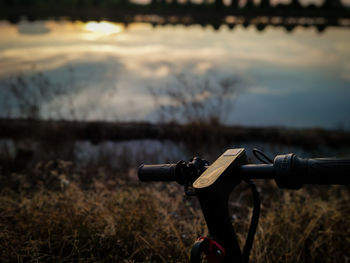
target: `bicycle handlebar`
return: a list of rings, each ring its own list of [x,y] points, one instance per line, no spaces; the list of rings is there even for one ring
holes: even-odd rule
[[[151,181],[176,181],[176,172],[175,174],[177,164],[165,164],[147,165],[143,164],[139,167],[138,174],[139,180],[144,182]]]
[[[298,157],[294,154],[289,154],[283,155],[276,156],[274,162],[275,176],[275,180],[278,186],[282,188],[299,188],[304,184],[336,184],[345,185],[350,183],[350,160],[337,159],[333,158],[325,158],[303,159]]]
[[[306,159],[300,158],[294,154],[277,155],[273,164],[247,164],[239,166],[233,172],[242,179],[274,179],[280,188],[298,189],[304,184],[338,184],[345,185],[350,183],[350,160],[337,159],[333,158],[322,158]],[[185,162],[180,162],[177,164],[145,165],[146,164],[141,165],[138,171],[138,176],[141,181],[181,181],[180,176],[185,176],[180,174],[180,166]]]
[[[259,215],[260,201],[254,183],[249,179],[273,179],[280,188],[298,189],[304,184],[339,184],[346,185],[350,184],[350,160],[344,160],[331,158],[313,159],[302,159],[293,154],[277,155],[271,164],[248,164],[244,149],[229,149],[210,166],[206,161],[196,157],[188,163],[181,161],[176,164],[140,165],[138,172],[138,176],[141,181],[175,181],[184,186],[187,195],[197,195],[211,237],[221,245],[223,249],[219,254],[224,255],[223,261],[214,260],[208,262],[248,262],[250,250],[253,241]],[[228,210],[228,196],[239,183],[245,179],[252,188],[254,199],[254,208],[252,220],[245,246],[242,253],[232,225]],[[192,250],[195,258],[197,258],[200,245],[195,245]],[[190,187],[194,187],[194,191],[189,191]],[[210,255],[219,256],[215,253]]]

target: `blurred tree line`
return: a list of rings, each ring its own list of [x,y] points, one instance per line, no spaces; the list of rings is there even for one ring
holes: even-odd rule
[[[327,8],[325,9],[343,8],[344,6],[340,0],[326,0],[319,6],[312,4],[306,6],[302,6],[299,0],[292,0],[288,3],[282,3],[272,6],[270,0],[261,0],[259,4],[256,4],[254,0],[241,1],[239,0],[231,0],[229,5],[225,4],[223,0],[204,0],[200,3],[195,4],[190,0],[181,1],[177,0],[149,0],[146,4],[153,6],[170,6],[191,4],[201,6],[214,6],[219,9],[227,7],[236,8],[246,8],[244,9],[259,8],[265,9],[270,8],[281,8],[285,7],[292,8]],[[59,6],[64,8],[69,7],[110,7],[124,5],[138,5],[129,0],[0,0],[0,7],[36,7],[40,8],[45,7],[55,7]]]
[[[87,7],[102,6],[100,7],[107,6],[105,7],[110,6],[123,4],[128,2],[128,0],[0,0],[0,6],[17,7],[50,7],[54,6],[71,7]]]
[[[4,19],[14,24],[19,22],[24,16],[28,21],[45,20],[43,19],[54,18],[59,19],[63,17],[73,20],[85,21],[105,19],[127,24],[132,23],[135,15],[157,15],[162,16],[162,22],[152,20],[150,16],[146,17],[144,22],[148,22],[155,26],[159,24],[163,25],[168,24],[198,24],[203,26],[212,25],[215,30],[219,29],[222,24],[227,24],[231,30],[238,24],[242,24],[245,28],[252,24],[256,26],[257,30],[262,31],[269,25],[283,27],[289,32],[293,31],[295,27],[300,26],[308,27],[315,26],[319,32],[323,32],[328,26],[333,26],[350,27],[346,24],[343,24],[341,19],[350,19],[350,7],[343,4],[341,0],[325,0],[321,3],[317,5],[312,3],[306,4],[301,4],[300,0],[291,0],[287,3],[283,3],[273,4],[271,0],[261,0],[257,2],[253,0],[232,0],[228,3],[223,0],[203,0],[200,2],[193,2],[196,0],[148,0],[143,4],[132,2],[136,0],[0,0],[0,19]],[[258,17],[265,17],[270,18],[276,16],[282,18],[280,23],[272,23],[268,18],[267,22],[255,21],[253,20]],[[224,19],[228,16],[234,16],[242,18],[240,22],[228,22]],[[315,21],[320,18],[323,18],[323,22]],[[305,18],[310,18],[309,22],[305,22]],[[298,21],[297,18],[303,18],[303,21]]]

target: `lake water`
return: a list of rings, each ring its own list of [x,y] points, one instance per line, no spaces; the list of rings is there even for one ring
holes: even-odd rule
[[[224,121],[229,124],[256,126],[272,126],[339,128],[350,129],[350,30],[331,27],[321,34],[313,28],[298,28],[289,34],[282,28],[269,27],[260,33],[254,27],[244,28],[239,26],[231,30],[223,25],[217,32],[210,27],[203,28],[199,26],[167,26],[154,28],[149,24],[133,24],[126,26],[109,22],[89,22],[47,21],[29,22],[23,21],[15,26],[3,21],[0,24],[0,110],[1,116],[19,116],[18,105],[12,93],[7,89],[9,80],[21,74],[29,86],[34,85],[29,78],[38,72],[42,72],[45,79],[49,80],[53,88],[61,90],[54,96],[48,96],[40,102],[41,115],[45,118],[62,118],[69,119],[158,121],[160,105],[176,110],[179,106],[163,91],[179,84],[179,75],[184,77],[189,84],[189,88],[202,85],[207,82],[214,87],[223,80],[232,78],[240,80],[234,94],[223,99],[228,106]],[[195,98],[209,103],[216,94],[207,92]],[[157,95],[158,105],[154,101],[150,89]],[[34,97],[28,92],[27,97]]]

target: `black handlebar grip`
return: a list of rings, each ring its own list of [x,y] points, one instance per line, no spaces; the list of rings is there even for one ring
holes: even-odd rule
[[[177,180],[176,175],[176,168],[177,164],[167,164],[147,165],[143,164],[139,167],[138,172],[138,177],[140,181],[175,181]]]
[[[275,180],[279,187],[283,188],[298,189],[304,184],[326,184],[330,185],[335,184],[346,185],[350,185],[350,159],[326,158],[304,159],[298,157],[294,154],[287,154],[276,156],[273,166],[275,170]]]
[[[302,182],[304,184],[337,184],[346,185],[350,184],[350,160],[331,158],[302,159],[297,157],[295,157],[293,161],[297,173],[298,171],[302,177],[303,175]]]

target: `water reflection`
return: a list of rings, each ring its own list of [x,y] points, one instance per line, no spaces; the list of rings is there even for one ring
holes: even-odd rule
[[[223,148],[219,146],[214,148],[197,148],[196,152],[191,151],[182,143],[177,143],[170,141],[148,140],[134,140],[118,142],[108,141],[97,144],[93,144],[88,141],[65,142],[61,147],[58,146],[51,148],[39,141],[33,141],[28,145],[24,145],[23,141],[4,140],[0,138],[0,158],[10,160],[16,160],[18,166],[25,166],[32,162],[36,163],[38,162],[54,160],[69,160],[74,162],[78,166],[86,166],[93,165],[121,170],[129,169],[132,167],[136,168],[142,163],[175,163],[183,159],[188,160],[195,155],[207,160],[211,163],[216,159],[218,155],[222,154]],[[349,152],[349,146],[344,146],[335,148],[331,147],[321,146],[312,149],[275,143],[275,144],[258,141],[250,142],[231,142],[226,145],[227,148],[245,148],[250,162],[257,162],[251,151],[257,147],[270,157],[280,154],[292,152],[305,158],[311,158],[323,156],[329,156],[330,152],[335,156],[347,156]]]
[[[176,77],[180,74],[186,74],[194,86],[208,78],[213,84],[223,79],[238,76],[242,81],[242,88],[227,119],[229,124],[260,125],[278,125],[300,127],[349,127],[350,123],[349,114],[350,56],[348,31],[341,29],[331,29],[321,36],[310,29],[298,29],[291,35],[284,34],[284,30],[269,28],[259,35],[253,27],[246,30],[237,27],[233,35],[227,27],[222,27],[218,33],[209,28],[203,29],[197,26],[187,28],[166,26],[154,30],[150,24],[131,24],[126,28],[119,24],[108,22],[82,22],[52,21],[29,23],[24,21],[15,26],[4,22],[0,23],[0,33],[7,36],[0,39],[0,76],[2,88],[4,82],[20,74],[29,78],[41,71],[51,82],[61,86],[64,92],[50,100],[45,101],[43,113],[44,119],[51,116],[47,114],[49,106],[61,109],[59,118],[72,119],[69,103],[73,103],[77,118],[92,120],[128,120],[155,121],[160,109],[155,106],[148,87],[161,91],[176,84]],[[11,100],[1,88],[0,93],[2,117],[9,111],[4,110],[5,105],[11,105]],[[93,32],[86,29],[94,24]],[[172,100],[161,98],[166,103]]]
[[[93,21],[85,24],[85,28],[87,31],[99,34],[110,35],[119,33],[123,31],[125,27],[119,24],[112,23],[105,21],[97,22]]]

